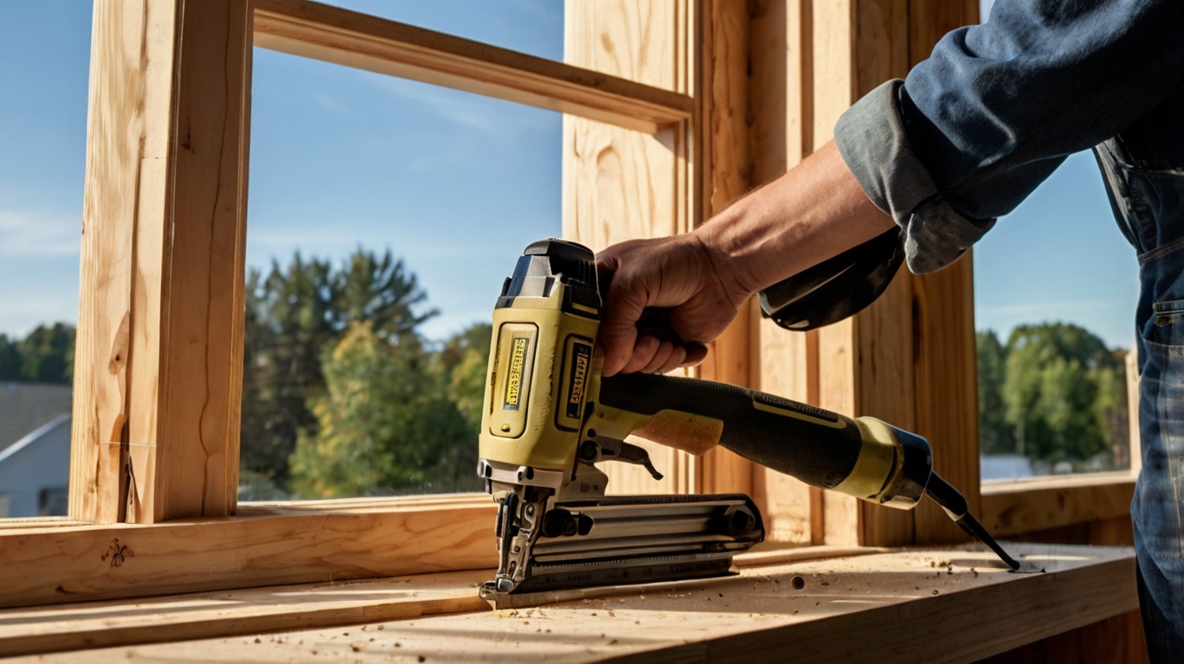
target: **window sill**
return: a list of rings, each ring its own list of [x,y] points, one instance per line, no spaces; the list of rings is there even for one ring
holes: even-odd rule
[[[495,647],[518,658],[543,657],[580,661],[624,658],[633,661],[714,661],[718,659],[848,661],[892,653],[891,659],[914,661],[973,661],[1137,609],[1133,550],[1124,548],[1014,544],[1015,554],[1046,569],[1048,573],[1010,574],[987,552],[970,547],[879,552],[860,556],[745,566],[737,577],[630,588],[610,598],[601,597],[540,608],[493,611],[476,597],[473,586],[490,572],[466,572],[352,583],[250,590],[76,606],[0,611],[0,656],[120,646],[119,652],[89,652],[93,659],[129,658],[238,661],[249,651],[253,660],[286,661],[325,656],[331,661],[396,654],[435,660],[479,657]],[[71,661],[79,654],[65,652],[44,661]],[[983,611],[983,607],[1006,607],[1006,611]],[[805,586],[794,590],[796,576]]]
[[[487,495],[466,495],[245,504],[236,517],[168,521],[150,525],[124,524],[86,525],[68,521],[48,527],[39,521],[18,528],[0,529],[0,568],[4,568],[5,583],[0,585],[0,607],[26,606],[251,587],[487,568],[496,565],[493,530],[496,508]]]
[[[1055,477],[1026,478],[1022,480],[983,483],[981,489],[981,521],[997,537],[1005,537],[1081,523],[1128,516],[1137,476],[1125,471],[1117,472]]]

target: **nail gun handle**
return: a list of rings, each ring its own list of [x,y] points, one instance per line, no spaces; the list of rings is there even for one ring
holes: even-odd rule
[[[773,395],[727,384],[688,378],[631,373],[602,379],[599,397],[601,406],[642,415],[643,425],[632,433],[660,442],[679,440],[685,448],[688,438],[698,438],[689,444],[700,453],[717,444],[757,463],[813,485],[900,507],[911,507],[923,493],[932,465],[928,443],[922,438],[870,418],[854,419]]]

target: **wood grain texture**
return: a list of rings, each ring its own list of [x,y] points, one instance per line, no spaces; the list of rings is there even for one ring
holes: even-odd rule
[[[629,239],[667,236],[690,230],[694,174],[688,152],[692,128],[688,121],[665,129],[652,136],[568,114],[563,125],[563,234],[596,250]],[[565,63],[685,94],[694,93],[688,63],[693,61],[691,37],[694,33],[694,4],[677,0],[567,0],[565,15]],[[648,449],[655,466],[667,477],[655,482],[644,469],[624,464],[606,464],[610,494],[685,493],[699,490],[701,473],[698,458],[636,437],[630,441]]]
[[[474,587],[491,576],[491,571],[472,571],[373,580],[264,588],[181,595],[135,601],[111,601],[52,607],[0,610],[0,657],[240,635],[296,629],[312,629],[416,618],[429,615],[489,610],[489,605],[478,597]]]
[[[692,100],[669,84],[641,83],[641,79],[593,66],[578,67],[328,5],[304,0],[255,0],[255,42],[258,46],[296,55],[453,88],[566,113],[652,134],[665,127],[689,120],[693,111]]]
[[[982,485],[980,519],[986,528],[998,537],[1013,536],[1031,532],[1107,519],[1129,519],[1136,478],[1127,473],[1122,472],[1017,481]]]
[[[1132,611],[981,660],[981,664],[1140,664],[1149,661],[1140,612]]]
[[[973,312],[973,270],[969,256],[936,275],[914,276],[903,270],[877,302],[846,322],[819,331],[820,405],[845,414],[873,416],[927,437],[935,451],[935,469],[963,492],[976,511],[979,477]],[[828,139],[840,114],[857,99],[886,80],[905,76],[911,66],[927,56],[935,41],[952,28],[978,20],[976,10],[969,2],[943,3],[936,0],[854,0],[842,3],[815,3],[812,11],[814,59],[814,133],[817,140]],[[961,541],[965,538],[939,509],[923,504],[914,513],[892,510],[827,495],[824,531],[830,543],[857,541],[866,545],[893,545]]]
[[[246,0],[218,0],[205,3],[101,1],[95,7],[81,283],[75,429],[71,468],[71,516],[80,521],[151,523],[171,518],[233,514],[237,489],[241,376],[245,222],[251,47],[250,11]]]
[[[343,507],[287,505],[276,508],[248,508],[237,518],[178,520],[152,525],[115,524],[0,531],[0,568],[4,569],[5,584],[0,584],[0,607],[27,606],[260,586],[497,567],[493,527],[497,509],[486,496],[444,502],[384,508],[379,503]]]
[[[752,122],[748,133],[754,186],[773,181],[813,151],[812,100],[811,2],[807,1],[761,0],[753,4],[750,22],[750,64],[749,92]],[[755,304],[749,325],[752,359],[750,371],[753,386],[760,390],[814,405],[819,404],[817,334],[784,330],[770,320],[762,318]],[[760,467],[753,467],[753,494],[763,511],[770,540],[780,542],[823,543],[821,497],[803,483],[791,477]]]
[[[858,394],[855,414],[875,417],[907,430],[917,431],[917,386],[919,375],[915,352],[922,324],[914,309],[915,291],[912,275],[903,270],[878,301],[854,317],[852,348],[857,357],[854,382]],[[899,0],[856,0],[853,4],[852,103],[885,80],[906,75],[909,68],[907,6]],[[860,543],[901,545],[915,541],[915,512],[894,510],[860,502],[858,506]]]
[[[974,293],[972,257],[969,253],[937,275],[913,276],[916,347],[915,375],[916,432],[930,440],[934,455],[934,470],[957,487],[966,498],[971,513],[980,514],[979,489],[981,478],[979,444],[977,378],[977,356],[974,327]],[[964,541],[965,536],[940,507],[926,501],[915,510],[915,542],[925,544]]]
[[[167,89],[172,70],[172,32],[176,17],[172,3],[95,2],[93,23],[80,274],[80,303],[76,355],[69,514],[76,520],[111,522],[122,520],[126,482],[124,478],[128,443],[129,369],[133,283],[136,279],[135,232],[139,217],[162,216],[162,171],[152,167],[166,160],[169,138]]]
[[[514,662],[543,657],[556,662],[624,661],[731,662],[795,661],[818,662],[970,662],[1131,611],[1136,607],[1132,550],[1026,545],[1016,552],[1048,570],[1043,574],[1011,574],[993,564],[990,553],[971,548],[884,553],[857,557],[745,567],[738,577],[692,582],[664,592],[635,593],[550,606],[424,617],[349,628],[311,630],[46,655],[48,662],[133,661],[351,661],[374,662],[396,660]],[[793,589],[793,577],[801,578],[802,589]],[[1007,607],[997,611],[984,611],[984,607]]]
[[[749,151],[748,125],[749,109],[749,17],[747,4],[722,0],[704,0],[700,16],[700,114],[698,152],[703,171],[702,209],[704,218],[713,216],[749,190],[752,167]],[[698,369],[700,378],[751,388],[750,347],[754,300],[742,303],[736,317],[720,337],[710,343],[708,355]],[[753,493],[754,463],[718,446],[702,458],[701,491],[705,493]]]
[[[1084,544],[1104,546],[1134,546],[1133,523],[1128,515],[1093,521],[1079,522],[1047,529],[1025,532],[1013,537],[1029,542],[1036,542],[1050,544]]]
[[[160,413],[150,421],[157,435],[155,477],[144,478],[144,487],[153,486],[154,500],[137,511],[136,522],[234,514],[237,499],[243,344],[247,183],[249,143],[252,36],[250,3],[246,0],[185,2],[181,30],[181,58],[176,68],[174,153],[170,214],[162,226],[159,374],[154,387],[147,380],[136,385],[138,391],[158,398]],[[141,363],[133,356],[133,370]]]

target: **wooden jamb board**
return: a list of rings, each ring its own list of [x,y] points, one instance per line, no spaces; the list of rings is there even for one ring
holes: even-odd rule
[[[580,117],[565,116],[563,128],[563,234],[596,250],[627,239],[662,237],[689,231],[701,204],[698,190],[703,176],[697,166],[701,157],[694,139],[701,112],[697,103],[693,118],[651,136]],[[565,6],[565,63],[696,97],[695,63],[702,54],[698,45],[703,4],[697,0],[568,0]],[[610,493],[698,493],[702,482],[702,459],[639,439],[632,441],[648,449],[655,466],[666,476],[661,482],[653,480],[645,470],[624,464],[606,464]]]
[[[94,17],[81,266],[80,303],[69,513],[76,521],[154,523],[170,518],[233,515],[237,495],[239,414],[241,394],[244,257],[252,17],[248,0],[212,0],[208,2],[96,0]]]
[[[255,44],[269,49],[371,71],[421,81],[580,116],[650,134],[691,118],[693,100],[673,87],[657,87],[592,69],[582,68],[324,4],[302,0],[255,0]]]
[[[529,56],[316,3],[285,0],[123,3],[98,0],[95,9],[83,250],[76,408],[72,468],[71,518],[76,521],[152,523],[168,519],[234,514],[237,490],[246,190],[252,34],[269,47],[590,116],[651,131],[689,118],[691,101],[685,94]]]
[[[871,415],[926,436],[934,447],[936,470],[964,492],[973,512],[978,510],[977,414],[973,319],[973,273],[968,255],[949,269],[934,275],[918,276],[902,271],[879,301],[853,318],[819,331],[818,351],[819,405],[849,415]],[[814,52],[828,57],[813,57],[813,136],[816,146],[828,138],[840,114],[859,97],[890,78],[904,76],[911,65],[927,56],[937,38],[947,30],[977,20],[977,7],[968,2],[948,3],[926,0],[849,0],[837,3],[813,2],[811,38]],[[823,497],[825,542],[887,545],[957,541],[962,537],[941,511],[924,504],[912,513],[886,509],[828,493]],[[932,26],[919,17],[931,17]]]

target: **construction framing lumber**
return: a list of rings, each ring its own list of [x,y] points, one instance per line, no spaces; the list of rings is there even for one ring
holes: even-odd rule
[[[1135,610],[1138,602],[1133,584],[1134,556],[1130,548],[1012,545],[1018,557],[1047,571],[1028,574],[1010,574],[985,549],[969,547],[889,552],[855,557],[746,567],[735,577],[621,588],[618,596],[586,598],[563,604],[478,611],[459,601],[453,606],[464,614],[415,616],[388,582],[277,591],[288,603],[288,622],[250,600],[237,608],[226,598],[205,598],[191,609],[199,621],[209,619],[220,601],[226,626],[235,617],[286,632],[182,641],[196,632],[185,628],[170,643],[73,652],[43,656],[49,662],[110,661],[114,658],[278,662],[311,660],[384,661],[392,655],[411,660],[446,661],[477,659],[510,662],[539,657],[566,662],[744,662],[763,661],[842,662],[969,662]],[[61,640],[77,640],[105,612],[110,631],[130,630],[146,620],[133,609],[63,607],[53,610],[0,614],[0,649],[5,645],[4,620],[24,620],[24,632],[59,633]],[[402,611],[409,619],[360,618],[356,626],[301,630],[301,610],[323,615],[328,609],[350,619],[341,600],[357,595],[357,611]],[[471,575],[455,575],[451,598],[444,584],[422,589],[424,612],[448,610],[444,603],[475,594]],[[69,617],[82,610],[78,627],[54,622],[55,611]],[[367,588],[385,589],[392,594],[387,603],[367,596]],[[183,598],[163,600],[181,607]],[[235,626],[226,635],[244,633]],[[174,613],[169,624],[184,617]]]
[[[250,109],[251,17],[248,0],[97,0],[94,10],[71,471],[70,516],[78,521],[152,523],[173,518],[226,516],[235,513],[243,341],[245,223]]]
[[[750,189],[751,162],[748,149],[749,67],[749,8],[747,4],[722,0],[704,0],[700,11],[699,40],[700,115],[698,148],[702,189],[697,207],[703,212],[694,224],[702,224]],[[700,378],[751,388],[750,325],[753,321],[755,301],[742,303],[738,315],[721,336],[710,344],[707,357],[698,370]],[[718,446],[701,459],[700,491],[707,493],[753,493],[754,466],[752,462]]]
[[[813,28],[811,0],[758,0],[751,4],[749,39],[749,77],[748,104],[753,122],[747,126],[752,186],[763,185],[783,175],[813,151],[813,52],[811,37]],[[781,329],[772,320],[761,317],[757,308],[752,306],[748,328],[749,378],[754,388],[806,403],[819,404],[817,331],[798,332]],[[826,541],[822,492],[793,478],[759,466],[753,466],[753,491],[765,517],[768,538],[774,541],[821,544]]]
[[[700,208],[695,155],[691,154],[696,120],[680,123],[651,136],[571,115],[563,117],[563,235],[597,250],[624,240],[668,236],[689,231]],[[565,6],[565,63],[694,97],[696,83],[690,73],[697,70],[697,24],[702,4],[699,0],[569,0]],[[630,464],[607,464],[610,494],[677,494],[701,492],[702,459],[649,441],[634,438],[630,441],[645,448],[666,479],[657,482],[643,469]]]
[[[416,618],[427,615],[488,611],[491,605],[477,596],[476,587],[495,573],[490,569],[375,579],[343,581],[178,595],[131,601],[122,600],[0,610],[0,657],[106,647],[350,625]],[[862,548],[809,547],[741,554],[735,561],[738,568],[887,553],[888,549]],[[602,587],[569,592],[580,599],[638,593],[638,585],[623,590],[619,587]],[[641,585],[642,591],[702,585],[698,580]]]
[[[471,571],[365,581],[275,587],[200,594],[187,594],[131,602],[123,601],[94,602],[83,605],[0,611],[0,657],[184,640],[398,620],[436,614],[489,610],[489,605],[477,596],[474,585],[488,578],[490,571]]]
[[[0,607],[27,606],[298,583],[307,583],[496,567],[496,548],[492,526],[497,508],[485,495],[392,507],[390,503],[357,501],[335,510],[332,504],[319,508],[297,505],[243,509],[236,518],[177,520],[152,525],[84,525],[0,531],[0,565],[6,581],[0,585]]]
[[[988,530],[998,537],[1016,536],[1025,533],[1078,524],[1125,517],[1129,517],[1137,477],[1125,471],[983,484],[981,498],[981,521]]]
[[[625,78],[525,54],[381,18],[305,0],[255,0],[255,44],[268,49],[403,78],[407,78],[574,115],[654,135],[660,129],[691,119],[694,103],[689,96]]]

